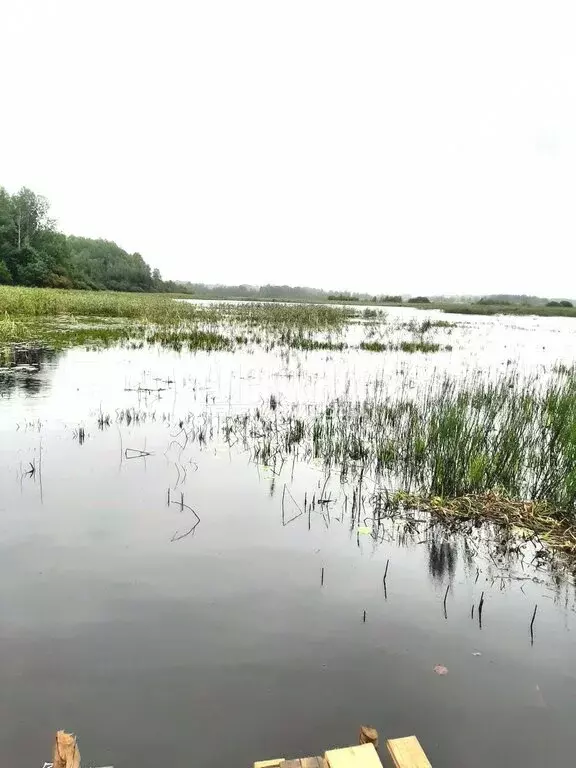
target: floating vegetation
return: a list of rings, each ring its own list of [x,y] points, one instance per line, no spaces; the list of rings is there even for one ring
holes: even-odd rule
[[[428,512],[436,519],[451,527],[458,524],[471,522],[477,525],[488,520],[513,537],[515,541],[521,541],[525,544],[532,543],[536,549],[537,557],[546,557],[546,546],[572,557],[576,556],[576,517],[561,516],[545,501],[522,501],[511,499],[502,491],[494,491],[481,494],[471,494],[451,499],[436,496],[426,497],[421,495],[398,492],[390,498],[391,507]]]

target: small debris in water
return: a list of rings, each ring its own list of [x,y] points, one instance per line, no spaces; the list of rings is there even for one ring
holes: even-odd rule
[[[476,651],[472,653],[473,656],[478,657],[482,656],[482,654],[483,653],[479,652]]]
[[[443,676],[448,674],[448,668],[442,665],[436,665],[434,668],[434,672],[439,675]]]

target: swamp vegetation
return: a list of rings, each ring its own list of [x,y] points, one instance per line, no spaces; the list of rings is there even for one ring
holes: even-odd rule
[[[420,508],[437,515],[462,517],[466,509],[474,519],[490,518],[522,528],[568,554],[576,554],[576,379],[574,366],[563,363],[539,374],[526,375],[511,367],[495,375],[491,371],[451,372],[449,362],[439,375],[413,378],[384,376],[376,371],[360,394],[344,389],[338,396],[318,403],[282,402],[274,398],[255,409],[230,415],[219,429],[229,444],[241,443],[259,463],[274,467],[288,460],[316,463],[343,480],[372,477],[376,494],[385,494],[387,508]],[[188,353],[232,352],[328,355],[380,354],[385,362],[390,356],[402,366],[406,355],[426,356],[432,366],[437,354],[450,355],[455,347],[453,331],[458,325],[432,314],[421,320],[417,314],[408,320],[392,319],[383,310],[310,304],[190,302],[159,294],[144,295],[5,287],[0,289],[0,349],[6,372],[14,364],[16,352],[28,347],[54,349],[78,346],[89,348],[123,346],[128,349],[157,346]]]
[[[544,729],[562,759],[572,751],[576,543],[576,329],[570,319],[449,315],[433,309],[295,303],[190,301],[186,296],[0,287],[0,484],[2,488],[0,580],[5,661],[0,682],[12,704],[0,726],[5,753],[38,765],[54,729],[64,723],[81,734],[100,764],[190,764],[190,744],[203,745],[215,719],[232,735],[229,755],[214,738],[195,762],[220,768],[234,759],[249,764],[264,754],[310,752],[310,711],[321,712],[327,724],[322,743],[335,743],[358,717],[358,701],[378,723],[394,723],[396,733],[417,730],[435,763],[458,768],[474,743],[478,767],[491,760],[494,739],[526,749],[522,764],[534,768],[547,761],[537,753]],[[462,711],[463,752],[451,753],[455,720]],[[526,746],[525,721],[532,712],[532,741]],[[170,739],[154,753],[160,728]],[[272,740],[262,748],[262,722]],[[42,723],[30,736],[26,722]],[[58,686],[42,684],[56,674]]]

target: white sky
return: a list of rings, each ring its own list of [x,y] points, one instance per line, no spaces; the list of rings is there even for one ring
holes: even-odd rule
[[[116,240],[124,249],[139,252],[166,277],[211,282],[286,283],[378,292],[445,293],[507,292],[576,295],[576,7],[575,0],[165,0],[157,3],[126,0],[19,0],[2,6],[0,153],[0,184],[15,192],[23,184],[48,197],[61,228],[70,233]]]

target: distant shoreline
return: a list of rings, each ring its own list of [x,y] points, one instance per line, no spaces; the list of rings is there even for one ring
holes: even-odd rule
[[[499,304],[436,302],[432,301],[428,303],[371,301],[352,299],[329,300],[322,298],[274,298],[216,295],[206,295],[181,293],[173,295],[179,298],[209,301],[236,301],[260,303],[293,303],[335,306],[341,305],[363,307],[367,306],[409,308],[424,310],[436,310],[451,314],[477,315],[488,316],[500,314],[523,316],[576,317],[576,307],[550,307],[543,305]]]

